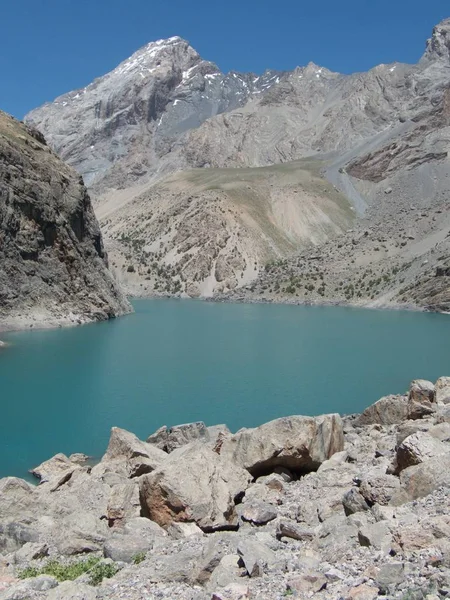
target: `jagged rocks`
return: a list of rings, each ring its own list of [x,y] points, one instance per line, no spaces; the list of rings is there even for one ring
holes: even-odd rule
[[[174,521],[195,521],[203,530],[212,530],[236,527],[238,522],[235,504],[242,497],[251,480],[249,473],[242,468],[225,459],[201,443],[194,443],[176,450],[170,454],[160,467],[152,473],[141,478],[141,498],[150,518],[163,526],[168,526]]]
[[[450,485],[450,454],[444,454],[425,461],[418,465],[408,467],[401,472],[400,477],[401,486],[404,493],[403,501],[412,500],[426,496],[443,485]]]
[[[220,453],[222,457],[243,467],[256,477],[272,472],[277,467],[284,467],[296,473],[303,473],[315,470],[335,453],[344,450],[344,442],[342,422],[339,415],[325,415],[317,418],[297,416],[281,418],[254,429],[243,430],[232,437],[225,439],[220,449]]]

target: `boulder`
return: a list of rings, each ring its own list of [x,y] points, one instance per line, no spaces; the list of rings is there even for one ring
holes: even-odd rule
[[[372,547],[385,553],[387,553],[391,550],[392,536],[389,527],[386,521],[382,521],[362,527],[358,532],[358,538],[361,546]]]
[[[405,577],[404,563],[389,563],[380,567],[380,568],[375,578],[375,582],[382,593],[387,594],[392,590],[396,588],[396,586],[404,581]]]
[[[48,482],[52,483],[57,481],[59,482],[64,480],[67,481],[75,470],[80,468],[80,466],[61,453],[59,453],[53,457],[33,469],[29,472],[39,479],[41,484]]]
[[[450,377],[440,377],[437,381],[435,385],[435,399],[436,403],[441,404],[450,404]]]
[[[450,452],[450,445],[437,439],[425,432],[417,432],[407,437],[398,447],[396,453],[396,464],[398,473],[408,467],[422,463],[431,458],[445,454]]]
[[[285,537],[301,541],[309,541],[313,540],[315,536],[314,531],[312,528],[305,525],[301,525],[292,521],[285,520],[281,520],[277,526],[277,530],[276,534],[279,539]]]
[[[73,581],[65,581],[53,589],[48,592],[47,600],[96,600],[98,596],[96,588],[86,584]]]
[[[350,589],[347,596],[348,600],[377,600],[379,593],[379,589],[375,587],[365,584],[361,584],[357,586]]]
[[[369,505],[370,506],[376,503],[382,505],[388,505],[392,497],[400,489],[400,483],[397,477],[387,474],[385,475],[376,475],[372,477],[367,477],[362,480],[359,489],[361,494]]]
[[[287,586],[288,590],[296,592],[301,596],[298,597],[308,597],[326,588],[328,581],[325,575],[317,571],[308,571],[299,575],[294,575],[289,578]]]
[[[450,485],[450,454],[444,454],[425,461],[420,464],[406,468],[400,473],[400,481],[402,489],[408,499],[413,500],[424,497],[443,485]]]
[[[205,532],[222,528],[237,527],[238,519],[235,506],[237,500],[243,495],[251,480],[249,473],[240,467],[226,460],[202,443],[193,443],[173,451],[158,469],[148,475],[143,476],[140,481],[141,500],[150,518],[163,527],[170,525],[173,521],[196,522]]]
[[[435,387],[432,382],[424,380],[416,380],[411,383],[408,398],[408,419],[420,419],[435,412],[436,408],[435,403]]]
[[[134,482],[112,486],[107,508],[107,516],[109,527],[121,526],[129,519],[140,516],[141,506],[140,507],[139,486]]]
[[[264,544],[256,540],[250,539],[244,539],[239,544],[237,548],[238,555],[240,556],[247,572],[250,577],[259,577],[266,573],[276,561],[276,554]]]
[[[422,401],[435,402],[435,385],[431,381],[419,379],[411,382],[409,391],[408,400],[411,401],[424,402]]]
[[[268,503],[254,499],[255,500],[239,505],[238,510],[239,516],[245,521],[260,525],[270,522],[277,517],[277,511],[274,506]]]
[[[219,425],[207,427],[204,422],[197,422],[177,425],[170,428],[164,426],[148,437],[147,442],[168,453],[187,444],[197,441],[211,444],[213,447],[217,442],[219,436],[225,437],[231,435],[231,433],[226,425]]]
[[[345,513],[347,516],[362,511],[366,511],[370,508],[362,494],[360,492],[358,488],[354,487],[345,493],[342,499],[342,504],[343,504]]]
[[[354,423],[355,426],[364,426],[373,424],[390,425],[398,424],[407,419],[408,409],[408,402],[406,396],[398,395],[390,395],[382,398],[364,410],[362,414],[357,417]]]
[[[344,441],[342,421],[338,414],[332,414],[315,418],[299,416],[285,417],[272,421],[254,429],[245,429],[224,440],[219,453],[228,461],[247,469],[255,478],[273,472],[276,467],[284,467],[295,473],[305,473],[315,470],[335,453],[344,450]]]
[[[154,540],[152,537],[145,537],[138,535],[129,535],[119,532],[115,532],[106,542],[103,549],[105,558],[110,558],[114,561],[118,561],[128,563],[132,563],[137,555],[145,554],[153,548]]]
[[[38,508],[38,501],[36,488],[25,481],[21,479],[13,477],[8,477],[0,480],[0,514],[2,519],[18,520],[23,518],[28,514],[35,515]]]
[[[103,464],[120,466],[122,470],[126,471],[130,477],[137,477],[143,474],[152,472],[166,459],[167,454],[153,445],[141,441],[132,433],[116,427],[112,427],[108,448],[99,466]]]

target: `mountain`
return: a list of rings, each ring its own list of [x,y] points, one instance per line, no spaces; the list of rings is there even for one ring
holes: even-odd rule
[[[434,291],[435,253],[421,240],[446,220],[437,216],[428,229],[417,227],[417,212],[438,210],[447,215],[445,199],[448,192],[448,127],[450,71],[449,48],[450,22],[449,18],[435,27],[418,65],[394,64],[377,66],[366,73],[342,75],[310,63],[291,72],[267,72],[262,76],[234,73],[223,75],[215,65],[204,60],[180,37],[149,44],[112,71],[83,90],[67,94],[29,114],[26,120],[43,130],[53,147],[87,179],[115,266],[128,291],[152,294],[157,291],[207,295],[244,286],[244,297],[253,297],[251,282],[262,268],[262,283],[275,299],[287,299],[283,289],[292,289],[288,275],[279,273],[282,280],[266,284],[271,272],[264,269],[268,262],[284,261],[290,256],[327,256],[333,280],[338,270],[339,250],[345,246],[355,260],[345,275],[355,290],[354,278],[361,279],[357,265],[378,269],[380,262],[390,269],[423,259],[429,271],[416,267],[402,279],[412,291],[423,284],[425,292],[400,294],[404,285],[388,291],[385,286],[338,299],[355,303],[392,302],[446,306],[446,291],[439,303],[427,303],[429,284]],[[255,210],[266,223],[262,228],[247,219],[248,205],[238,170],[288,165],[310,173],[317,183],[313,205],[325,207],[321,216],[300,235],[296,235],[312,202],[301,180],[289,183],[274,171],[264,191],[265,173],[254,176],[262,185],[254,200]],[[330,186],[344,196],[358,219],[342,219],[328,203]],[[370,241],[372,229],[380,239],[392,238],[393,253],[380,254],[376,244],[354,243],[354,232]],[[237,248],[238,260],[217,239],[223,227],[228,241],[239,234],[244,247]],[[413,231],[418,247],[411,257],[396,236],[399,231]],[[195,244],[174,241],[183,239],[185,220],[203,232]],[[222,223],[220,214],[235,214],[237,197],[244,206],[244,220]],[[339,280],[317,296],[298,293],[298,301],[332,299],[328,290],[339,289]],[[281,218],[275,197],[291,204],[289,220]],[[155,269],[178,281],[175,287],[157,279]],[[225,286],[217,277],[216,263],[229,274]],[[208,185],[210,168],[222,170],[216,179]],[[197,211],[193,222],[186,207],[193,200]],[[280,235],[288,241],[282,245],[274,239]],[[276,226],[267,236],[267,222]],[[300,188],[294,197],[290,185]],[[262,287],[257,298],[267,296]]]
[[[41,134],[4,113],[0,112],[0,243],[0,328],[19,328],[30,326],[72,324],[105,319],[130,311],[130,307],[108,270],[108,263],[99,227],[87,192],[79,175],[64,163],[50,150]]]

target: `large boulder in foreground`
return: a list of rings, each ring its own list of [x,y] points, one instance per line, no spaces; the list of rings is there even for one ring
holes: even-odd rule
[[[295,473],[305,473],[317,470],[321,463],[328,459],[335,453],[344,450],[344,440],[342,420],[338,414],[331,414],[318,417],[294,416],[281,418],[270,422],[253,429],[242,430],[233,436],[224,440],[220,450],[220,455],[229,462],[234,463],[246,469],[255,477],[270,473],[277,467],[284,467]]]
[[[243,495],[251,480],[249,473],[242,468],[223,458],[202,443],[196,442],[173,451],[163,463],[153,472],[142,477],[140,483],[141,501],[150,518],[163,527],[169,526],[172,522],[195,522],[205,531],[236,527],[238,523],[238,517],[235,508],[236,501]]]

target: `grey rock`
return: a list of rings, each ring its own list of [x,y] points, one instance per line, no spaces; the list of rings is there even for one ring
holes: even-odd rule
[[[389,563],[382,566],[376,576],[375,581],[377,585],[382,593],[388,593],[404,580],[405,576],[404,567],[403,563]]]
[[[407,437],[397,448],[396,457],[397,473],[408,467],[422,463],[431,458],[445,454],[450,453],[450,445],[437,439],[429,434],[424,432],[417,432]]]
[[[292,521],[282,520],[277,524],[277,537],[281,538],[285,537],[290,538],[301,541],[310,541],[314,539],[315,535],[313,529],[304,525],[300,525]]]
[[[388,525],[384,520],[376,523],[367,525],[359,530],[358,535],[359,541],[362,546],[371,546],[386,553],[390,552],[392,541],[392,536]]]
[[[450,377],[442,377],[437,380],[435,387],[435,401],[439,404],[450,404]]]
[[[360,490],[361,494],[369,505],[376,503],[383,505],[388,505],[392,497],[400,488],[400,483],[397,477],[387,474],[385,475],[379,475],[372,477],[366,477],[361,481]]]
[[[27,580],[26,585],[30,589],[41,592],[46,592],[58,586],[58,582],[56,578],[46,575],[40,575],[40,576]]]
[[[400,423],[407,419],[408,412],[407,399],[405,396],[397,395],[393,395],[382,398],[364,410],[362,414],[357,417],[355,424],[359,426],[374,424],[390,425]]]
[[[316,470],[321,463],[328,459],[335,453],[343,450],[344,442],[342,426],[342,421],[338,415],[326,415],[315,418],[298,416],[281,418],[254,429],[249,429],[239,432],[232,437],[224,440],[220,452],[222,457],[247,469],[253,476],[257,476],[273,472],[276,467],[284,467],[298,473]]]
[[[277,510],[273,505],[257,500],[253,500],[240,505],[238,508],[238,513],[243,520],[259,525],[267,523],[271,521],[277,517]]]
[[[152,549],[154,544],[154,539],[121,533],[114,533],[107,541],[104,546],[104,556],[113,560],[128,563],[132,563],[134,558],[138,555],[146,553]]]
[[[111,527],[116,526],[122,526],[127,520],[140,516],[141,510],[139,491],[139,484],[135,482],[131,483],[114,485],[111,489],[111,494],[108,502],[107,513],[108,522]]]
[[[411,500],[424,497],[436,489],[443,485],[450,485],[450,455],[446,454],[426,460],[418,465],[409,467],[403,470],[400,475],[400,479],[402,490],[406,495],[407,499]]]
[[[42,136],[4,113],[0,111],[0,194],[4,200],[0,209],[0,226],[3,241],[0,256],[2,267],[0,274],[0,316],[4,324],[12,328],[21,328],[36,325],[56,326],[61,324],[70,325],[109,318],[131,311],[131,306],[120,291],[108,269],[108,261],[99,227],[87,192],[80,177],[51,151]]]
[[[220,456],[202,443],[192,443],[176,450],[169,455],[159,468],[152,473],[141,478],[140,482],[141,498],[151,519],[163,526],[169,526],[173,521],[196,522],[204,531],[237,526],[237,516],[235,506],[236,499],[244,493],[252,478],[245,470]]]
[[[324,574],[316,571],[310,571],[296,576],[290,577],[288,581],[288,589],[296,592],[304,597],[307,597],[318,592],[326,588],[328,580]]]
[[[47,600],[96,600],[98,597],[96,588],[85,584],[69,581],[60,583],[57,588],[50,590],[47,596]]]
[[[250,577],[262,577],[276,561],[276,554],[266,546],[258,541],[248,539],[239,543],[237,550],[238,553],[241,558],[247,572]]]
[[[360,492],[358,488],[354,487],[344,494],[342,501],[346,515],[350,515],[361,511],[365,511],[369,510],[369,506],[366,501],[364,497]]]

